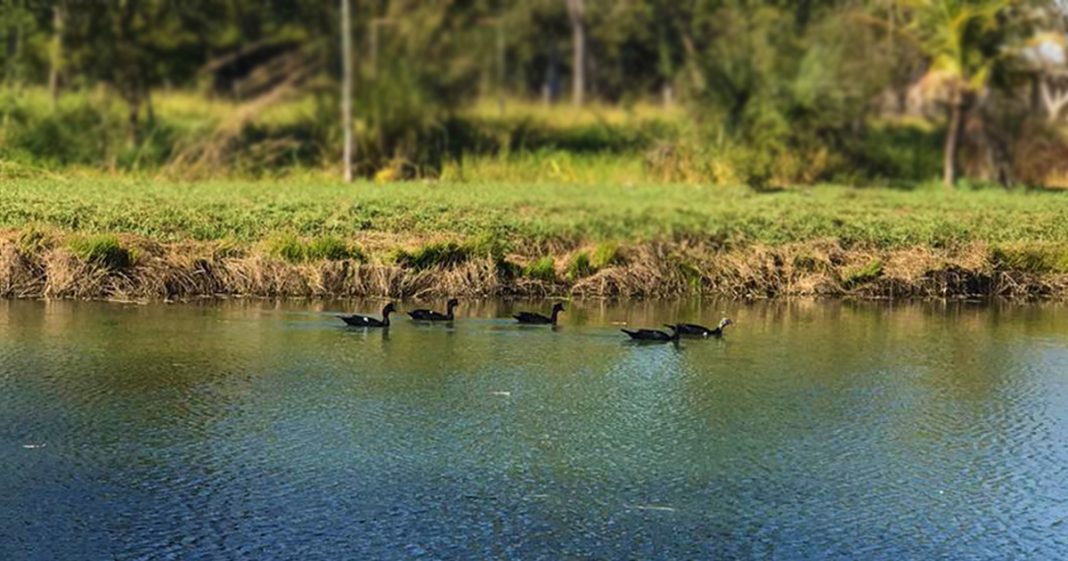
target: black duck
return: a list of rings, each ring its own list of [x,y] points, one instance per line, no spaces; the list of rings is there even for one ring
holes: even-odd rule
[[[408,312],[408,314],[413,320],[424,321],[454,321],[454,309],[458,304],[458,299],[450,299],[447,303],[447,310],[445,314],[435,311],[427,309],[419,309]]]
[[[682,335],[704,337],[714,337],[718,338],[722,336],[725,328],[733,323],[729,318],[723,318],[715,329],[695,324],[686,323],[668,324],[664,325],[674,330]]]
[[[662,342],[677,341],[680,336],[680,332],[676,330],[672,327],[672,333],[668,333],[660,330],[650,329],[643,329],[633,330],[621,329],[621,331],[627,334],[631,339],[639,341]]]
[[[556,303],[552,309],[551,316],[547,317],[540,314],[529,312],[521,312],[513,316],[519,323],[523,324],[556,325],[559,313],[565,310],[563,303]]]
[[[347,324],[354,327],[377,328],[388,328],[390,324],[389,315],[395,311],[395,307],[393,303],[387,303],[382,310],[382,319],[357,314],[346,316],[337,316]]]

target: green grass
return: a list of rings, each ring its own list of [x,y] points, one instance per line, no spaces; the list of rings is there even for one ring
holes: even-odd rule
[[[567,267],[567,279],[574,280],[589,276],[596,272],[590,263],[589,253],[584,252],[580,252],[572,258]]]
[[[1022,242],[999,245],[992,248],[989,260],[997,266],[1005,269],[1025,271],[1038,274],[1049,273],[1055,273],[1068,274],[1068,243],[1044,243]]]
[[[532,262],[525,267],[522,272],[523,276],[532,279],[540,280],[548,282],[552,282],[556,280],[555,269],[555,263],[553,258],[549,256],[544,256]]]
[[[447,242],[443,243],[432,243],[411,251],[402,249],[397,250],[394,255],[394,260],[396,264],[413,269],[422,270],[440,266],[444,267],[457,265],[465,262],[470,258],[472,251],[470,247],[454,242]]]
[[[877,279],[883,274],[883,264],[879,259],[875,259],[865,265],[847,271],[843,279],[843,286],[848,289],[852,289]]]
[[[131,266],[135,260],[133,253],[130,249],[124,247],[116,236],[108,234],[91,234],[93,235],[75,237],[68,242],[69,248],[74,255],[88,262],[96,263],[111,269],[121,269]]]
[[[292,235],[283,235],[269,239],[267,245],[268,253],[291,263],[296,263],[316,261],[336,261],[352,259],[365,262],[366,256],[358,246],[349,243],[335,236],[328,235],[308,240],[304,240]]]
[[[488,240],[527,255],[544,254],[546,244],[604,243],[606,249],[591,253],[589,263],[594,269],[618,256],[609,246],[654,240],[686,240],[719,246],[761,243],[772,245],[828,238],[886,248],[918,246],[944,247],[973,242],[1008,244],[1017,242],[1068,243],[1068,193],[985,190],[946,192],[932,187],[909,191],[828,186],[761,194],[748,189],[689,185],[651,185],[528,183],[443,183],[345,184],[310,179],[286,181],[219,181],[183,183],[90,176],[67,178],[0,178],[0,228],[24,230],[28,225],[84,234],[132,234],[163,242],[198,240],[231,240],[248,245],[288,233],[302,240],[331,237],[348,241],[374,232],[414,239]],[[412,254],[413,263],[441,257]]]

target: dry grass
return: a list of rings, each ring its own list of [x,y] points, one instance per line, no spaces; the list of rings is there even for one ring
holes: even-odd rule
[[[302,297],[314,298],[357,297],[429,298],[433,297],[552,296],[647,298],[705,294],[741,299],[758,299],[788,296],[841,296],[861,298],[1058,298],[1068,296],[1068,273],[1007,268],[987,245],[978,244],[956,249],[845,247],[831,240],[771,246],[759,245],[722,250],[679,242],[646,243],[620,250],[624,257],[580,279],[558,274],[553,280],[514,273],[523,266],[508,262],[524,258],[510,255],[504,261],[483,255],[449,265],[413,268],[386,262],[363,263],[355,260],[292,263],[269,255],[231,251],[218,242],[165,245],[125,236],[121,242],[138,256],[130,266],[118,268],[79,257],[62,243],[41,244],[28,249],[20,248],[17,237],[9,233],[0,236],[0,297],[137,300],[177,300],[208,296]],[[559,254],[554,262],[565,263],[568,256]]]

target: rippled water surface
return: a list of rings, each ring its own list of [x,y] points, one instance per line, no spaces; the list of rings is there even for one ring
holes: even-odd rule
[[[1068,559],[1068,309],[1060,306],[793,304],[571,304],[558,329],[519,327],[502,318],[520,307],[509,303],[465,304],[453,325],[417,325],[401,319],[388,332],[347,329],[332,314],[353,304],[126,305],[0,301],[0,559],[790,559]],[[676,318],[714,324],[725,313],[738,321],[725,339],[656,346],[625,345],[618,324],[654,325]]]

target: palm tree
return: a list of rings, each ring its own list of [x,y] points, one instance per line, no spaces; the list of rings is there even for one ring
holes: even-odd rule
[[[958,156],[967,113],[987,85],[997,63],[1005,53],[1005,20],[1011,7],[1018,2],[1012,0],[899,0],[908,23],[905,30],[928,60],[928,73],[924,80],[926,87],[936,89],[947,105],[949,114],[943,156],[943,183],[948,188],[954,187],[958,178]]]

